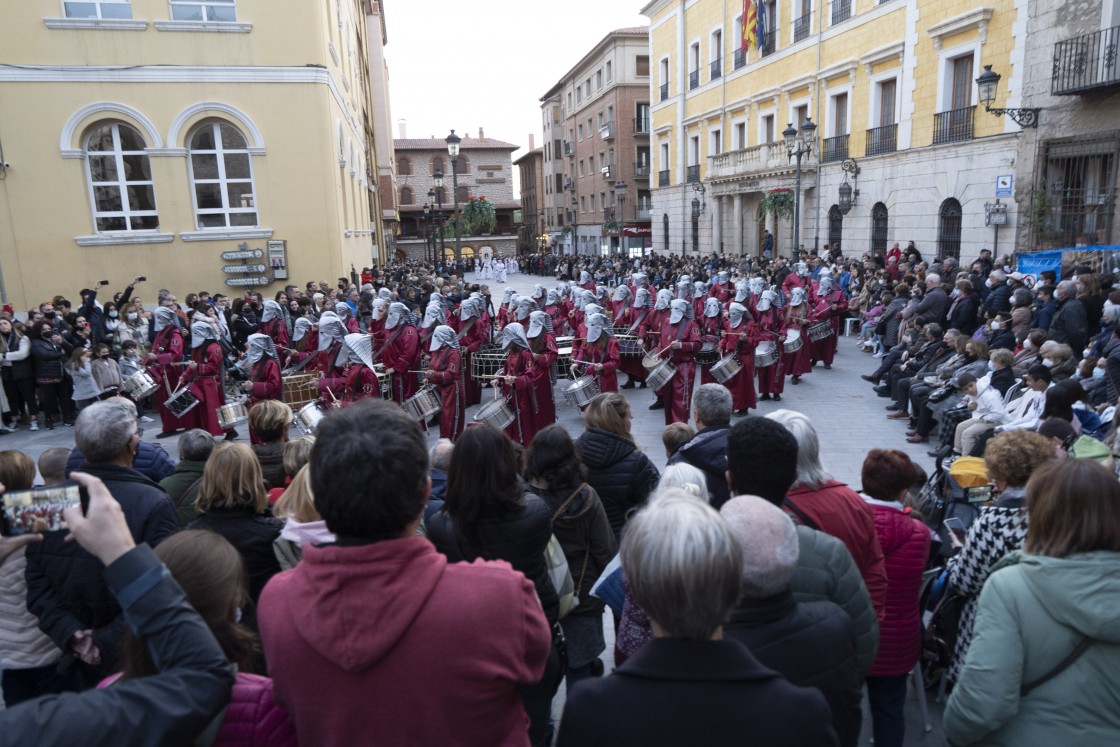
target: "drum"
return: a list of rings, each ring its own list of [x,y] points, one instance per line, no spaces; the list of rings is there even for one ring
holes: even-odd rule
[[[643,365],[647,370],[651,370],[657,367],[662,361],[661,357],[655,353],[647,353],[643,358]]]
[[[733,355],[728,355],[712,366],[711,373],[718,383],[723,384],[730,380],[742,370],[743,365],[740,359]]]
[[[140,371],[123,380],[120,388],[134,400],[141,400],[153,394],[159,387],[159,385],[152,376],[145,371]]]
[[[282,376],[283,400],[294,410],[298,410],[305,405],[317,399],[319,395],[317,384],[319,378],[318,373],[299,373]]]
[[[756,368],[763,368],[776,364],[780,358],[780,354],[774,341],[765,341],[758,344],[755,351],[755,364]]]
[[[386,400],[392,400],[391,381],[391,375],[385,372],[385,365],[380,363],[375,363],[373,369],[378,381],[381,397]]]
[[[220,427],[224,430],[228,430],[233,428],[248,421],[248,412],[245,406],[239,403],[223,405],[217,408],[216,412]]]
[[[810,341],[817,342],[825,339],[834,334],[831,323],[827,321],[820,321],[809,326],[808,330],[808,334]]]
[[[720,360],[720,353],[718,349],[718,338],[710,336],[704,336],[701,349],[695,354],[695,360],[697,364],[706,365],[710,365],[714,364]]]
[[[788,353],[793,353],[798,351],[803,345],[803,340],[799,329],[789,329],[785,340],[783,344],[783,352]]]
[[[558,350],[557,367],[561,372],[567,372],[572,364],[572,359],[574,344],[574,338],[570,336],[556,337],[556,342]]]
[[[600,389],[597,377],[587,376],[583,376],[571,383],[567,388],[563,390],[562,394],[566,402],[571,405],[577,407],[582,407],[586,405],[596,396],[600,393]]]
[[[655,391],[659,390],[665,386],[673,377],[677,370],[676,366],[669,360],[665,360],[660,363],[650,371],[647,380],[647,385]]]
[[[473,417],[474,421],[485,423],[501,430],[515,421],[515,414],[507,399],[500,398],[484,405]]]
[[[427,386],[405,401],[402,406],[405,410],[416,419],[425,423],[442,409],[441,399],[433,386]]]
[[[614,338],[618,341],[620,356],[639,356],[643,355],[639,336],[627,334],[616,334]]]
[[[471,355],[471,377],[478,381],[486,383],[493,379],[498,370],[504,365],[506,355],[499,345],[493,344],[487,344]]]
[[[170,413],[176,418],[180,418],[199,404],[200,400],[190,389],[184,388],[175,393],[165,401],[165,405]]]
[[[327,411],[320,402],[315,401],[307,404],[300,408],[296,414],[295,419],[295,424],[302,433],[307,435],[314,434],[319,422],[326,416]]]

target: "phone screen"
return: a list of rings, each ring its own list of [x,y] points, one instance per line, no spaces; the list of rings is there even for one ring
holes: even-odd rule
[[[1,497],[4,517],[11,531],[22,533],[34,533],[67,530],[68,526],[62,514],[63,509],[81,505],[81,492],[77,483],[68,482],[26,490],[5,492]]]
[[[970,503],[985,503],[991,500],[991,486],[985,485],[966,489],[967,498]]]
[[[964,542],[967,531],[963,522],[961,519],[954,517],[945,519],[944,524],[962,544]]]

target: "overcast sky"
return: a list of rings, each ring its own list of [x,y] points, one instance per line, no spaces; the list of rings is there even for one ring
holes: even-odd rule
[[[409,138],[444,137],[454,128],[459,135],[477,136],[480,125],[487,136],[522,146],[515,159],[524,153],[531,132],[540,148],[542,131],[539,99],[611,30],[649,23],[639,12],[644,3],[639,0],[568,0],[559,4],[537,0],[479,0],[457,3],[446,0],[390,0],[384,3],[388,43],[387,50],[394,137],[399,137],[398,120],[406,120]]]

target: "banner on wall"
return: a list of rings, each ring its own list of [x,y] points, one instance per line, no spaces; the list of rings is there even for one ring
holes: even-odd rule
[[[1018,255],[1017,271],[1024,275],[1024,283],[1029,287],[1034,287],[1037,283],[1041,273],[1048,270],[1053,271],[1058,278],[1061,274],[1061,264],[1062,250],[1054,250],[1035,253]]]

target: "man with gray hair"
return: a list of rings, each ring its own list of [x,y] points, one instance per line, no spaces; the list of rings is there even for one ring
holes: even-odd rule
[[[832,714],[832,721],[842,747],[853,747],[857,744],[861,723],[861,677],[856,657],[856,644],[852,621],[844,610],[831,601],[796,601],[789,585],[799,561],[799,540],[796,526],[783,510],[757,496],[738,496],[728,501],[720,511],[743,550],[742,577],[743,596],[724,627],[725,638],[742,642],[762,664],[775,670],[796,685],[818,688],[828,701]]]
[[[174,473],[160,481],[160,485],[167,493],[176,508],[181,525],[185,526],[198,517],[199,513],[194,503],[197,496],[206,462],[215,446],[214,437],[207,431],[195,428],[187,431],[179,437],[179,455],[180,461],[176,464]]]
[[[934,323],[941,325],[945,324],[949,303],[948,295],[941,286],[941,277],[936,273],[926,273],[925,284],[925,294],[915,309],[914,314],[916,321],[919,325]]]
[[[174,473],[175,465],[169,455],[160,444],[149,442],[139,441],[131,467],[154,482],[158,482]],[[84,470],[86,459],[80,447],[76,445],[71,451],[66,464],[66,472],[78,470]],[[134,416],[137,412],[134,403],[123,397],[111,397],[107,401],[121,402],[132,408]]]
[[[700,385],[693,399],[693,418],[697,433],[674,454],[667,464],[687,463],[703,471],[707,482],[709,501],[714,508],[719,509],[728,499],[730,495],[725,477],[727,470],[727,441],[733,406],[731,393],[724,385],[711,383]]]
[[[52,532],[45,535],[43,541],[27,548],[27,609],[39,618],[39,627],[64,651],[72,653],[78,662],[78,671],[88,688],[108,674],[120,670],[119,651],[126,628],[119,605],[106,586],[100,561],[77,544],[65,541],[65,532]],[[135,406],[130,402],[114,399],[94,403],[80,412],[75,425],[75,439],[86,460],[82,471],[101,479],[120,505],[134,540],[137,544],[145,542],[153,547],[180,528],[174,506],[161,487],[131,467],[140,440]]]
[[[1054,296],[1057,303],[1049,328],[1050,340],[1068,345],[1072,348],[1075,360],[1079,360],[1088,340],[1087,314],[1083,302],[1076,297],[1076,287],[1073,281],[1065,280],[1058,283]]]

